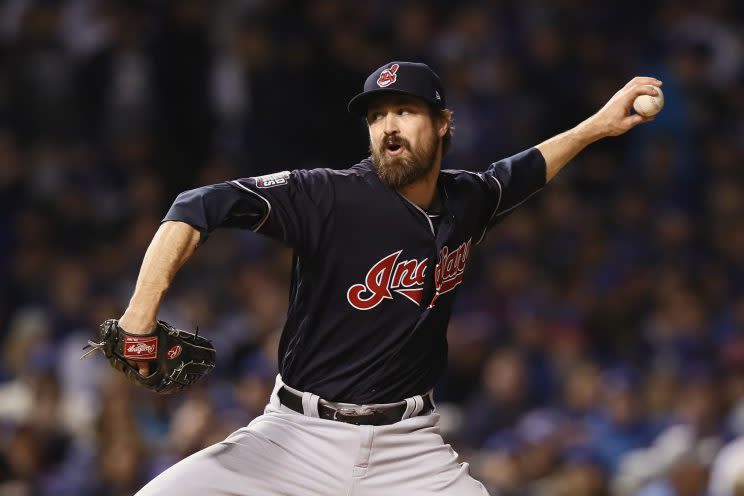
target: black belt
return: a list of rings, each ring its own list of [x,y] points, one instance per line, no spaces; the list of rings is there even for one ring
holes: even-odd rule
[[[318,413],[321,418],[343,422],[358,425],[375,425],[375,426],[392,424],[402,420],[403,415],[407,408],[407,404],[393,406],[382,409],[370,409],[369,412],[358,412],[352,409],[342,408],[336,408],[318,403]],[[302,402],[302,397],[290,391],[283,386],[279,389],[278,394],[281,404],[301,414],[305,414]],[[434,408],[429,394],[422,395],[423,401],[423,409],[415,416],[429,414]]]

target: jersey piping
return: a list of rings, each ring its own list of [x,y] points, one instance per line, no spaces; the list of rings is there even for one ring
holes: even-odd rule
[[[267,210],[264,216],[254,228],[251,229],[255,232],[258,232],[259,230],[264,224],[268,218],[271,212],[271,205],[269,201],[265,198],[259,194],[255,192],[241,184],[238,180],[234,180],[229,182],[230,183],[248,192],[253,194],[258,197],[265,202],[267,206]]]

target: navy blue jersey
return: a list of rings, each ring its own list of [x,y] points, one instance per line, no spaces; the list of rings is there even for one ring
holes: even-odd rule
[[[431,390],[444,369],[447,356],[446,331],[457,289],[461,282],[473,247],[482,240],[490,226],[545,185],[545,162],[539,150],[533,148],[493,164],[483,173],[447,170],[440,172],[438,187],[442,207],[436,229],[428,214],[381,181],[370,158],[346,170],[315,169],[285,172],[202,187],[180,194],[164,219],[182,221],[197,227],[204,239],[217,227],[245,227],[288,244],[295,250],[288,313],[279,348],[280,373],[286,384],[332,401],[359,403],[392,402]]]

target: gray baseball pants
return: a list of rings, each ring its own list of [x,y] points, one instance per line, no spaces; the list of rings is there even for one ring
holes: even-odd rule
[[[237,495],[244,496],[390,496],[399,495],[416,496],[435,495],[476,496],[489,495],[483,485],[470,476],[467,463],[458,463],[456,452],[444,442],[439,432],[439,414],[435,412],[427,415],[409,417],[394,424],[381,426],[360,426],[318,418],[317,410],[318,396],[302,392],[305,416],[280,404],[277,392],[282,383],[278,376],[276,385],[264,413],[247,426],[237,430],[221,442],[191,455],[163,472],[138,492],[136,496],[172,495],[183,496]],[[419,396],[407,400],[409,406],[405,416],[411,415],[422,402]]]

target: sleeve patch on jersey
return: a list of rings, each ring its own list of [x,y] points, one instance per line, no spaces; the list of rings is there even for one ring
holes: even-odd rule
[[[278,186],[282,186],[288,184],[288,179],[290,175],[290,171],[284,171],[261,176],[255,177],[256,186],[259,188],[269,188]]]

